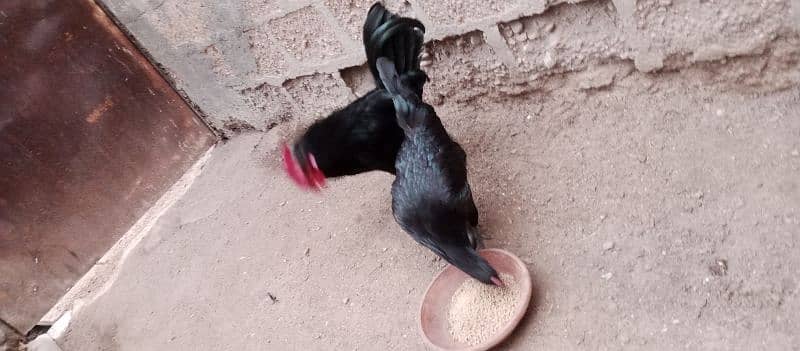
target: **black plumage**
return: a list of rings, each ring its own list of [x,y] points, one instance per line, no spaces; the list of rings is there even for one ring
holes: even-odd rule
[[[419,66],[419,57],[425,29],[423,24],[415,19],[400,17],[387,10],[378,2],[369,9],[363,28],[363,38],[368,64],[376,83],[376,88],[347,106],[310,126],[291,148],[284,150],[284,161],[290,176],[300,185],[315,189],[324,184],[324,179],[357,174],[377,170],[394,173],[396,156],[403,139],[403,132],[397,125],[392,101],[382,85],[375,66],[376,57],[388,57],[402,63],[400,74],[405,82],[421,95],[427,77]]]
[[[376,61],[378,71],[387,92],[391,95],[399,126],[403,129],[404,138],[395,162],[396,176],[391,188],[393,213],[398,224],[418,242],[466,273],[484,283],[502,285],[497,273],[476,251],[482,241],[477,230],[478,214],[467,177],[466,154],[462,147],[450,137],[433,108],[422,101],[421,97],[402,80],[391,60],[379,57]]]

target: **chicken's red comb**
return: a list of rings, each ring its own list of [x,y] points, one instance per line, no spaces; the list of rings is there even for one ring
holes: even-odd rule
[[[309,153],[308,152],[307,157],[310,163],[310,167],[309,171],[308,176],[312,184],[318,188],[323,188],[326,184],[326,178],[323,172],[319,168],[317,164],[316,160],[313,154]]]
[[[298,163],[288,145],[284,144],[283,147],[283,152],[284,166],[286,171],[289,176],[299,187],[311,190],[316,191],[325,186],[325,176],[319,168],[313,155],[310,153],[306,154],[310,164],[308,165],[302,165]]]

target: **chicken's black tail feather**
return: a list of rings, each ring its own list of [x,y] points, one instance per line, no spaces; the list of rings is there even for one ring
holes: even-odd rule
[[[379,75],[377,67],[377,58],[386,57],[395,63],[398,72],[409,84],[416,93],[421,96],[423,86],[428,78],[420,68],[420,54],[424,39],[425,27],[421,22],[415,19],[397,16],[386,9],[379,1],[370,8],[363,29],[363,41],[367,57],[367,62],[376,84],[380,88],[384,87]]]
[[[376,61],[376,65],[382,84],[386,90],[391,95],[394,106],[398,124],[405,132],[409,132],[413,128],[421,123],[433,113],[431,108],[421,100],[421,98],[412,88],[408,86],[408,81],[404,79],[399,74],[392,61],[384,57],[379,57]]]

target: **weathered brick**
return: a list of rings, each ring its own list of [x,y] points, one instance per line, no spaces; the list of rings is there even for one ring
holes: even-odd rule
[[[467,24],[471,22],[477,22],[489,17],[493,17],[517,7],[522,3],[522,0],[420,0],[424,11],[433,22],[433,24],[447,26]]]
[[[283,50],[279,50],[279,55],[287,51],[305,66],[319,65],[344,55],[344,50],[342,43],[336,38],[335,28],[331,28],[314,7],[305,7],[270,21],[263,27],[257,29],[263,37],[268,37],[281,45]]]
[[[530,17],[526,17],[507,23],[501,23],[499,27],[501,34],[512,51],[517,62],[522,71],[546,72],[552,70],[582,67],[591,62],[598,63],[613,55],[618,56],[630,54],[623,40],[623,33],[621,27],[616,31],[608,29],[617,27],[619,21],[616,13],[607,9],[606,1],[592,1],[578,4],[567,4],[556,6],[544,14]]]
[[[284,77],[289,64],[287,58],[286,51],[279,42],[276,42],[275,37],[269,34],[268,27],[263,30],[253,29],[247,32],[248,39],[254,55],[258,74],[273,77]]]
[[[343,80],[330,74],[317,73],[312,75],[301,77],[287,81],[283,85],[298,105],[297,117],[302,120],[319,118],[333,112],[336,108],[341,108],[355,99],[353,94]]]
[[[339,0],[324,0],[323,2],[330,10],[336,18],[348,31],[353,40],[360,43],[362,40],[362,29],[367,13],[369,9],[375,1],[373,0],[349,0],[345,1]],[[386,0],[381,2],[391,11],[396,14],[413,17],[413,10],[408,2],[401,0]]]
[[[212,70],[215,74],[224,78],[232,76],[233,74],[231,66],[224,52],[221,51],[215,44],[211,44],[205,48],[202,52],[208,59],[210,61]]]
[[[253,119],[246,121],[257,129],[270,129],[277,124],[288,120],[293,117],[293,106],[291,102],[284,92],[282,87],[272,86],[267,84],[263,84],[257,87],[245,89],[241,92],[246,103],[249,106],[255,111]]]
[[[433,63],[425,69],[431,79],[425,89],[426,98],[435,104],[443,98],[463,100],[492,91],[494,86],[501,85],[509,76],[508,68],[500,61],[492,48],[484,42],[482,32],[474,31],[461,36],[448,38],[431,42],[426,45],[426,49]]]
[[[241,3],[243,8],[254,23],[261,23],[277,17],[281,15],[285,12],[280,5],[281,1],[277,0],[243,0]]]
[[[345,83],[353,92],[357,96],[362,96],[375,88],[375,82],[371,73],[367,65],[363,65],[345,68],[340,71],[341,76]]]

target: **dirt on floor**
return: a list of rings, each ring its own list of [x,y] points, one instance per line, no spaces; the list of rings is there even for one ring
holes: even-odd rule
[[[800,349],[800,305],[797,268],[800,264],[800,93],[799,87],[768,93],[704,84],[687,73],[643,74],[629,71],[610,85],[574,87],[568,83],[547,92],[535,91],[514,97],[476,98],[462,102],[448,101],[436,108],[448,128],[467,150],[472,187],[481,213],[481,229],[492,238],[487,245],[513,251],[526,261],[536,285],[528,316],[501,350],[793,350]],[[322,195],[301,192],[288,181],[280,170],[278,146],[291,127],[283,124],[266,134],[244,133],[218,148],[196,182],[130,254],[112,288],[79,310],[61,345],[66,350],[428,350],[418,332],[418,309],[425,287],[445,264],[413,241],[394,222],[390,208],[391,175],[376,173],[332,181]]]

